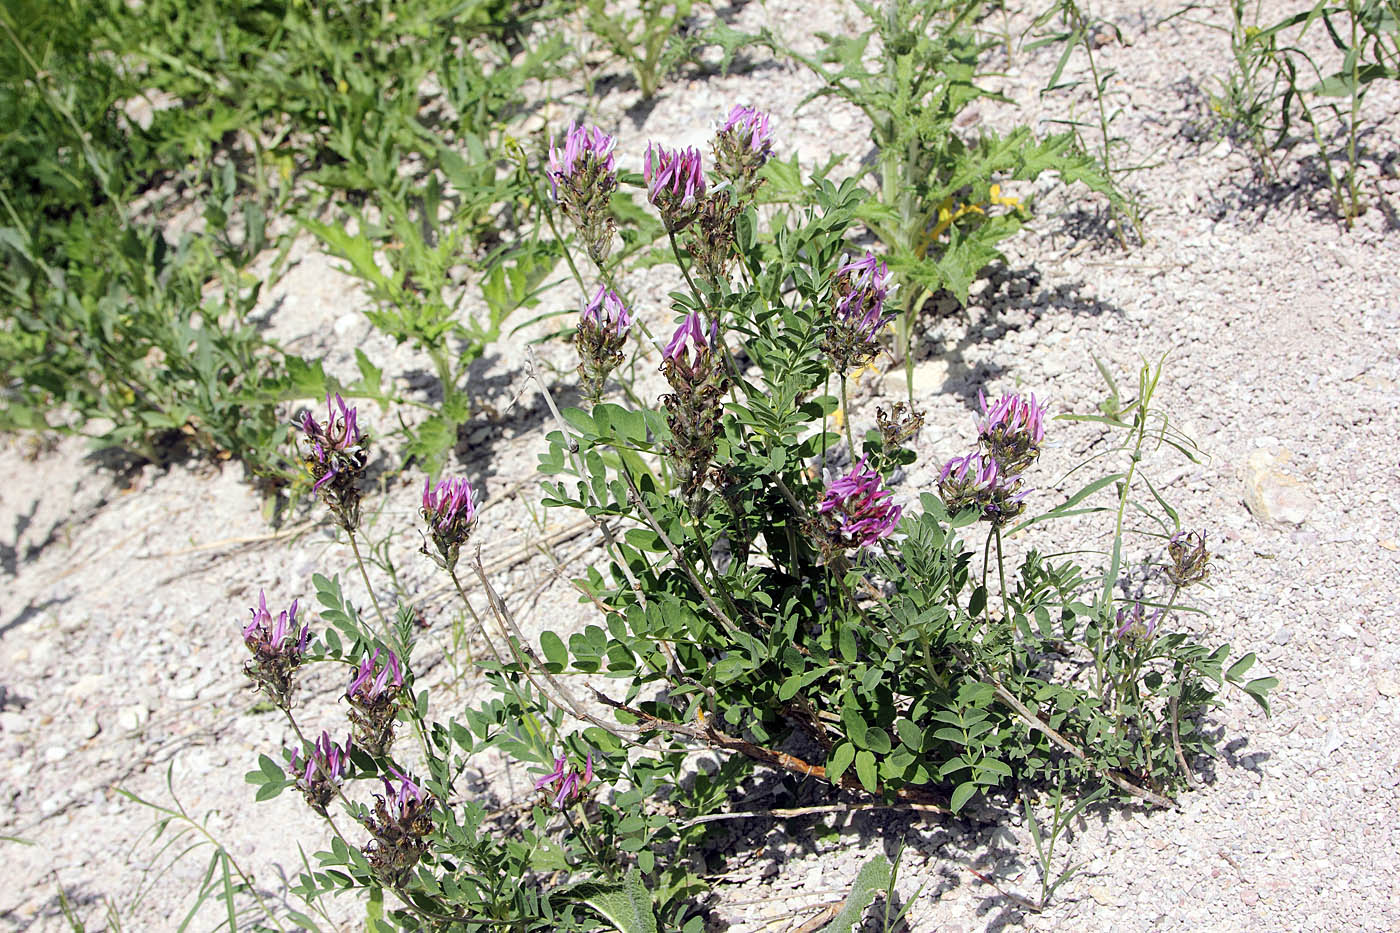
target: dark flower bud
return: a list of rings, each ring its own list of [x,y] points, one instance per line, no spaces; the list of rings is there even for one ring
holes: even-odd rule
[[[1209,575],[1209,566],[1210,555],[1206,550],[1204,532],[1179,532],[1170,537],[1168,544],[1168,551],[1171,562],[1166,571],[1168,578],[1175,586],[1184,587],[1206,580]]]

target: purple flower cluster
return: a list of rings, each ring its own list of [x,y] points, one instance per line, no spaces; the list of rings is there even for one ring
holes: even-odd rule
[[[999,525],[1022,511],[1024,499],[1031,490],[1022,487],[1018,477],[1005,473],[994,458],[978,452],[974,452],[960,458],[954,458],[946,464],[940,474],[939,483],[940,494],[948,508],[956,510],[975,505],[983,510],[983,517]]]
[[[735,142],[759,157],[761,161],[765,161],[772,155],[772,140],[768,115],[750,106],[735,105],[718,133],[722,136],[732,136]]]
[[[1030,466],[1039,455],[1045,432],[1044,420],[1049,407],[1038,402],[1034,394],[1024,398],[1018,394],[1004,394],[995,404],[989,404],[984,394],[979,391],[979,399],[983,412],[977,423],[979,440],[1006,473],[1017,474]]]
[[[836,304],[823,346],[839,372],[844,373],[878,353],[877,334],[886,322],[885,304],[893,288],[887,264],[868,251],[864,257],[846,262],[837,269],[833,279],[833,290]]]
[[[650,202],[657,207],[668,230],[675,233],[688,225],[698,213],[700,200],[706,194],[706,181],[702,168],[702,159],[699,150],[692,148],[668,150],[651,142],[647,149],[644,161],[643,174]]]
[[[1144,605],[1139,601],[1135,601],[1131,606],[1119,609],[1116,615],[1117,629],[1114,636],[1121,640],[1137,641],[1150,639],[1154,633],[1162,613],[1160,609],[1148,616]]]
[[[595,402],[600,399],[608,376],[622,361],[627,330],[634,319],[618,294],[600,285],[596,293],[580,314],[574,341],[580,358],[579,372],[584,396]]]
[[[385,796],[376,796],[373,816],[364,821],[373,838],[363,850],[375,875],[390,887],[400,887],[408,880],[414,867],[428,850],[426,838],[433,830],[432,812],[434,800],[422,787],[393,767],[389,770],[399,782],[397,788],[387,777],[383,778]]]
[[[346,697],[353,704],[367,708],[381,704],[385,698],[393,698],[403,683],[403,676],[398,657],[392,650],[388,649],[386,663],[379,667],[380,649],[376,649],[373,655],[362,658],[346,692]]]
[[[752,107],[735,105],[713,140],[714,161],[718,173],[731,182],[738,193],[741,204],[751,200],[761,181],[757,176],[762,166],[772,155],[773,143],[768,116]]]
[[[430,480],[426,479],[422,499],[421,514],[428,527],[430,536],[439,553],[435,558],[446,570],[454,569],[462,547],[469,538],[476,518],[476,507],[472,486],[467,479],[460,477],[441,481],[434,490]],[[425,544],[422,553],[429,554]]]
[[[550,141],[548,171],[553,199],[559,201],[559,181],[564,180],[579,180],[591,172],[610,174],[615,171],[614,150],[616,146],[616,138],[605,133],[598,127],[571,123],[566,133],[563,146],[558,148],[552,135]]]
[[[309,635],[309,625],[297,630],[296,615],[298,603],[295,599],[291,602],[289,610],[283,611],[274,619],[267,607],[265,592],[260,590],[259,606],[249,609],[253,619],[243,628],[243,638],[250,651],[258,658],[286,656],[294,657],[299,661],[307,646]]]
[[[891,278],[886,263],[868,251],[864,257],[850,261],[838,268],[836,276],[837,303],[836,314],[838,318],[870,341],[888,318],[884,313],[884,305],[892,289]]]
[[[1017,394],[1003,395],[995,404],[988,404],[984,394],[978,393],[982,412],[977,422],[980,451],[952,459],[943,467],[939,482],[940,493],[946,505],[953,510],[974,506],[982,510],[983,518],[1000,526],[1023,511],[1025,499],[1031,490],[1023,485],[1021,475],[1038,458],[1045,433],[1045,422],[1048,406],[1039,402],[1034,395],[1023,397]]]
[[[348,737],[344,747],[333,743],[328,733],[323,731],[320,737],[313,745],[310,753],[306,759],[301,759],[299,751],[293,751],[286,771],[293,778],[310,806],[318,812],[324,814],[327,805],[334,794],[336,785],[342,780],[348,771],[349,755],[352,745]]]
[[[245,667],[245,672],[256,686],[263,688],[274,702],[285,708],[289,703],[294,684],[292,675],[302,662],[309,639],[309,624],[297,629],[297,601],[293,600],[288,610],[282,612],[274,619],[267,607],[265,593],[260,591],[259,605],[251,609],[252,619],[243,629],[243,640],[254,657]]]
[[[663,350],[661,370],[673,390],[661,399],[666,411],[672,439],[666,448],[683,494],[698,507],[709,468],[717,449],[717,439],[721,433],[722,395],[726,382],[726,371],[718,352],[718,320],[712,321],[707,329],[699,312],[692,312],[685,318]]]
[[[565,135],[563,146],[557,146],[551,137],[547,172],[550,182],[552,196],[565,214],[571,218],[592,259],[601,266],[610,250],[615,225],[610,206],[611,196],[618,186],[614,154],[616,139],[595,126],[585,126],[571,123]]]
[[[663,359],[681,363],[689,366],[692,362],[689,355],[693,351],[695,356],[694,363],[698,364],[702,357],[708,357],[717,339],[717,321],[713,321],[707,335],[700,316],[697,312],[692,312],[685,318],[663,350]]]
[[[397,789],[387,777],[380,777],[384,784],[386,806],[392,805],[391,815],[399,820],[411,818],[420,813],[431,800],[431,796],[425,793],[422,787],[398,770],[391,767],[390,771],[399,782]]]
[[[834,524],[834,537],[841,548],[857,546],[870,546],[893,532],[902,514],[902,507],[892,503],[892,493],[883,487],[883,478],[868,465],[863,457],[849,473],[829,484],[818,509],[819,513],[827,516]]]
[[[426,479],[422,498],[422,509],[425,519],[435,531],[444,532],[456,526],[473,523],[475,516],[475,506],[472,486],[466,478],[459,478],[441,480],[434,490],[430,480]]]
[[[375,756],[386,754],[393,741],[393,732],[399,697],[404,683],[404,676],[399,659],[392,650],[384,652],[377,648],[371,656],[363,657],[356,669],[345,695],[350,705],[348,715],[355,729],[355,742]],[[381,653],[388,654],[384,662],[380,664]]]
[[[616,337],[622,337],[632,322],[632,316],[617,293],[600,284],[596,293],[580,314],[580,323]]]
[[[333,397],[327,393],[328,418],[324,423],[318,422],[309,411],[304,413],[299,423],[309,445],[305,463],[314,480],[313,487],[343,527],[352,532],[358,527],[360,496],[356,483],[367,462],[368,436],[361,432],[357,423],[357,411],[338,394]]]
[[[357,409],[347,405],[338,392],[333,398],[328,392],[326,399],[329,414],[328,419],[324,424],[317,422],[310,411],[304,412],[301,426],[311,446],[312,457],[317,464],[324,467],[313,486],[313,490],[318,492],[326,485],[334,480],[341,467],[340,461],[342,456],[351,454],[360,445],[361,437],[357,424]]]
[[[552,805],[557,809],[561,809],[567,804],[580,796],[583,790],[593,779],[593,756],[591,751],[587,757],[585,769],[581,775],[574,769],[568,766],[567,758],[556,758],[553,771],[535,782],[535,790],[542,790],[548,787],[553,794]]]

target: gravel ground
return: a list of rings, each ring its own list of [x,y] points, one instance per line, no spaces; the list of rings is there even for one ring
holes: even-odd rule
[[[1020,386],[1051,398],[1054,412],[1091,409],[1104,394],[1091,354],[1124,376],[1167,351],[1160,402],[1207,454],[1200,466],[1162,456],[1152,463],[1187,526],[1206,526],[1216,557],[1202,621],[1178,620],[1204,639],[1258,652],[1262,669],[1281,678],[1270,719],[1238,693],[1213,718],[1223,735],[1223,759],[1201,763],[1204,784],[1168,813],[1119,807],[1092,809],[1075,826],[1067,857],[1085,864],[1042,915],[1027,912],[997,889],[1032,896],[1037,886],[1028,833],[1017,818],[961,822],[888,813],[735,821],[714,902],[715,930],[793,930],[847,891],[862,860],[905,843],[898,892],[912,930],[1400,930],[1400,640],[1394,626],[1400,578],[1396,437],[1400,435],[1400,297],[1394,89],[1378,86],[1368,102],[1373,151],[1392,154],[1387,175],[1371,167],[1366,189],[1374,207],[1347,233],[1325,215],[1325,192],[1300,169],[1275,186],[1254,179],[1246,153],[1212,129],[1204,94],[1229,58],[1223,15],[1204,10],[1157,24],[1170,10],[1119,1],[1097,10],[1124,32],[1098,52],[1113,78],[1127,163],[1151,162],[1130,180],[1146,207],[1144,244],[1122,252],[1098,220],[1096,202],[1040,184],[1037,220],[1010,243],[967,312],[929,324],[914,382],[929,423],[900,495],[928,490],[939,464],[971,443],[974,395]],[[118,787],[165,802],[167,771],[189,812],[202,816],[273,899],[299,864],[293,839],[321,841],[320,825],[293,794],[256,806],[242,772],[292,738],[273,714],[255,712],[239,672],[245,653],[236,632],[261,587],[275,603],[311,594],[310,573],[347,569],[351,556],[321,527],[275,536],[237,470],[190,463],[159,470],[88,452],[75,440],[42,445],[19,437],[0,450],[0,574],[0,751],[1,834],[33,843],[0,842],[11,882],[0,887],[0,929],[64,930],[59,889],[91,928],[102,928],[109,898],[129,931],[173,929],[204,866],[193,859],[156,878],[151,813],[115,792]],[[582,626],[585,611],[545,560],[516,560],[520,547],[548,533],[566,562],[597,544],[565,515],[532,515],[532,469],[547,423],[523,374],[523,343],[507,341],[474,371],[501,417],[481,420],[458,464],[491,501],[481,533],[498,584],[532,629]],[[793,111],[816,82],[806,73],[757,55],[741,75],[677,78],[649,109],[623,88],[603,96],[596,114],[635,164],[648,139],[699,145],[735,99],[772,111],[783,145],[812,166],[836,151],[864,155],[867,129],[858,111],[824,103]],[[402,378],[422,362],[368,334],[352,283],[303,243],[299,263],[268,297],[272,333],[347,376],[357,344]],[[387,484],[371,537],[387,536],[405,586],[423,601],[432,627],[424,639],[435,696],[450,704],[470,700],[477,686],[450,648],[454,615],[409,529],[417,491],[411,479]],[[1083,91],[1038,97],[1057,52],[1019,52],[999,79],[1024,119],[1045,123],[1088,108]],[[735,11],[741,28],[764,23],[809,50],[811,30],[852,31],[855,11],[832,2],[776,1]],[[1055,424],[1040,470],[1040,506],[1072,490],[1054,481],[1097,443],[1093,430]],[[331,720],[341,683],[313,676],[302,692],[308,721]],[[519,770],[489,759],[481,763],[482,786],[508,802],[526,785]],[[903,392],[902,370],[862,388],[867,418],[876,398]],[[655,269],[628,281],[634,292],[663,295],[670,283]],[[582,111],[576,96],[540,115],[558,124]],[[545,365],[566,372],[568,348],[544,347]],[[978,117],[995,126],[1013,114],[990,106]],[[655,300],[640,307],[658,327],[666,313]],[[350,904],[331,908],[348,926]]]

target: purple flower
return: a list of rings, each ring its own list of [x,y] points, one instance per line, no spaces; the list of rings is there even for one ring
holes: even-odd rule
[[[421,787],[410,778],[390,765],[390,771],[399,781],[399,785],[396,789],[387,777],[381,777],[385,787],[386,803],[392,804],[400,818],[415,811],[424,805],[428,798]]]
[[[998,469],[995,461],[977,452],[973,452],[963,457],[950,460],[941,471],[939,479],[940,488],[945,484],[950,484],[950,488],[972,492],[989,492],[995,487],[998,477]]]
[[[456,526],[473,523],[476,511],[472,486],[466,478],[443,479],[434,490],[426,477],[422,500],[422,513],[434,531],[444,532]]]
[[[828,486],[818,509],[820,514],[829,515],[834,521],[843,546],[869,546],[892,533],[902,514],[902,507],[892,503],[892,492],[882,487],[883,478],[867,465],[863,457],[848,474],[831,482]]]
[[[1115,635],[1118,639],[1137,640],[1145,640],[1152,637],[1162,612],[1158,610],[1148,617],[1145,608],[1140,601],[1135,601],[1132,606],[1119,609],[1116,615],[1118,626]]]
[[[314,743],[309,757],[302,763],[299,751],[293,751],[287,771],[290,775],[309,784],[315,780],[338,780],[346,774],[349,754],[352,744],[348,738],[343,748],[337,744],[333,743],[328,733],[324,729],[319,739]]]
[[[358,428],[356,408],[347,405],[341,396],[327,394],[326,399],[329,415],[326,423],[317,422],[310,412],[305,412],[298,423],[306,436],[309,450],[303,461],[313,479],[313,490],[317,492],[341,525],[352,533],[358,525],[361,499],[356,481],[367,465],[369,438]]]
[[[838,268],[836,275],[837,306],[835,315],[839,321],[867,340],[871,340],[887,320],[884,310],[884,305],[892,289],[888,268],[884,261],[868,251],[863,258],[850,261]]]
[[[535,790],[542,790],[553,785],[550,789],[554,791],[552,805],[557,809],[561,809],[568,803],[579,796],[584,788],[593,780],[593,756],[591,750],[588,755],[584,772],[580,775],[577,771],[569,767],[566,759],[562,757],[555,759],[553,771],[535,782]]]
[[[422,550],[448,571],[454,570],[462,547],[470,537],[476,517],[476,505],[472,486],[467,479],[459,477],[441,481],[434,490],[429,479],[425,479],[420,513],[428,526],[429,534],[438,552],[437,556],[432,555],[425,545]]]
[[[243,629],[243,638],[253,657],[245,666],[245,673],[256,686],[262,688],[282,708],[288,708],[294,685],[293,674],[302,662],[309,639],[309,626],[303,626],[298,630],[296,617],[297,601],[293,600],[289,610],[282,612],[274,619],[267,607],[265,593],[260,590],[259,605],[251,609],[252,619]]]
[[[559,200],[558,183],[564,179],[572,179],[588,169],[596,169],[608,175],[614,171],[615,163],[613,152],[616,145],[616,137],[609,136],[596,126],[587,126],[571,123],[566,133],[563,148],[556,147],[553,135],[550,141],[548,172],[553,199]]]
[[[337,454],[348,454],[359,445],[362,438],[357,425],[357,409],[347,405],[338,392],[333,398],[328,392],[326,399],[329,415],[328,420],[323,424],[316,421],[309,410],[303,414],[301,426],[311,445],[315,462],[325,468],[312,487],[316,492],[333,480],[339,471]]]
[[[320,738],[314,743],[309,756],[303,760],[299,751],[293,751],[286,771],[301,790],[309,805],[318,812],[324,814],[326,806],[334,795],[336,787],[348,771],[349,755],[352,745],[348,738],[343,748],[332,742],[328,733],[323,731]]]
[[[735,143],[747,149],[758,157],[759,164],[768,159],[772,151],[772,140],[769,125],[769,117],[755,108],[736,104],[719,132],[720,136],[730,136]]]
[[[658,208],[669,230],[675,232],[689,224],[699,210],[699,199],[705,197],[706,181],[703,173],[700,152],[693,148],[671,150],[649,143],[644,162],[644,176],[650,202]]]
[[[607,289],[601,284],[593,298],[580,314],[581,322],[591,326],[605,333],[611,331],[613,336],[621,337],[630,325],[632,317],[616,292]]]
[[[412,875],[412,869],[428,851],[427,837],[433,830],[432,810],[434,805],[433,797],[406,775],[391,766],[389,770],[398,781],[397,787],[386,777],[381,776],[385,790],[385,796],[377,796],[373,814],[363,821],[373,838],[363,849],[373,873],[385,883],[396,887],[403,886]]]
[[[979,389],[979,400],[984,413],[977,423],[980,438],[986,439],[1000,432],[1007,434],[1025,434],[1037,445],[1045,436],[1044,417],[1048,410],[1048,405],[1038,403],[1034,394],[1024,398],[1017,394],[1005,394],[994,404],[989,406],[984,393]]]
[[[974,452],[963,457],[950,459],[941,472],[938,483],[940,495],[949,509],[958,510],[974,505],[982,510],[984,519],[1000,525],[1021,512],[1024,507],[1022,502],[1031,490],[1023,487],[1018,476],[1005,473],[994,458]]]
[[[693,349],[697,360],[710,352],[714,343],[717,339],[717,320],[712,322],[708,340],[699,313],[693,312],[687,316],[663,350],[663,358],[667,360],[689,362],[689,351]]]
[[[377,648],[372,656],[363,657],[345,694],[352,703],[367,708],[382,705],[382,700],[394,698],[403,683],[403,675],[398,658],[392,650],[388,650],[386,662],[382,667],[377,666],[382,651]]]
[[[280,612],[275,621],[267,608],[265,593],[260,590],[259,606],[251,609],[252,619],[243,629],[244,642],[256,658],[291,657],[299,661],[306,648],[309,637],[309,626],[303,626],[298,634],[296,626],[297,601],[293,599],[289,610]]]

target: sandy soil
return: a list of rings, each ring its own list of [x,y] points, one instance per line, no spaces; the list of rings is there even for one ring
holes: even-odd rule
[[[899,892],[913,930],[1388,930],[1400,928],[1400,637],[1396,630],[1400,559],[1396,438],[1400,436],[1400,183],[1394,170],[1400,95],[1379,86],[1367,104],[1376,132],[1367,145],[1391,160],[1366,176],[1371,208],[1348,233],[1325,214],[1325,192],[1296,166],[1279,186],[1257,181],[1245,152],[1213,130],[1205,94],[1229,58],[1223,15],[1205,10],[1164,23],[1152,4],[1101,3],[1127,41],[1103,46],[1129,162],[1149,163],[1129,182],[1146,204],[1145,243],[1124,253],[1095,221],[1096,202],[1042,183],[1036,221],[1007,246],[1008,262],[976,290],[969,314],[929,323],[915,383],[929,422],[900,496],[929,489],[939,465],[971,442],[974,396],[1019,386],[1052,398],[1054,412],[1091,409],[1103,394],[1091,353],[1123,375],[1168,352],[1161,401],[1209,457],[1199,466],[1160,457],[1159,473],[1187,526],[1206,526],[1217,557],[1201,620],[1182,621],[1204,638],[1259,652],[1262,668],[1282,679],[1270,719],[1237,694],[1216,715],[1225,757],[1202,764],[1204,784],[1169,812],[1098,808],[1076,825],[1068,857],[1086,864],[1043,915],[1027,913],[968,869],[1026,896],[1037,886],[1028,832],[1014,816],[993,825],[885,813],[734,822],[712,903],[715,930],[791,930],[845,893],[866,856],[905,844]],[[238,470],[198,463],[132,468],[70,440],[43,447],[17,437],[0,452],[0,754],[0,833],[32,844],[0,841],[9,883],[0,886],[0,929],[64,930],[59,889],[93,930],[103,928],[109,898],[129,930],[173,930],[204,865],[194,858],[157,877],[152,813],[115,792],[118,787],[164,803],[168,772],[186,808],[202,817],[273,899],[300,863],[294,840],[319,845],[322,827],[293,794],[256,805],[242,772],[292,739],[276,715],[257,712],[239,671],[246,654],[237,632],[260,588],[276,603],[312,596],[311,573],[337,573],[363,602],[347,549],[309,511],[274,533]],[[533,511],[533,466],[549,424],[524,372],[520,338],[494,350],[474,373],[503,418],[475,425],[454,466],[482,487],[489,505],[480,533],[498,583],[532,630],[580,627],[590,618],[547,560],[516,560],[523,545],[553,534],[556,553],[576,571],[597,544],[570,516]],[[865,154],[867,129],[857,111],[824,105],[794,108],[816,86],[810,75],[759,56],[743,74],[677,78],[646,108],[626,89],[608,93],[596,112],[634,168],[648,139],[699,145],[734,100],[772,111],[783,148],[813,165],[835,152]],[[303,243],[299,263],[268,297],[272,333],[349,377],[354,346],[363,346],[406,386],[419,362],[369,333],[353,283]],[[431,624],[422,653],[440,703],[464,703],[479,691],[472,675],[457,679],[453,610],[411,530],[420,477],[387,481],[369,535],[381,540]],[[1083,90],[1038,98],[1056,51],[1017,53],[1001,79],[1022,120],[1045,121],[1087,111]],[[776,1],[737,12],[739,26],[764,23],[809,49],[811,29],[852,30],[855,12],[831,2]],[[1093,430],[1054,426],[1041,472],[1040,507],[1069,491],[1054,480],[1097,442]],[[307,719],[334,722],[341,682],[315,675],[302,690]],[[507,802],[524,789],[523,775],[500,761],[481,762],[481,786]],[[873,419],[873,398],[902,392],[902,371],[866,386],[860,418]],[[669,282],[656,270],[627,281],[637,295],[664,295]],[[577,93],[542,116],[559,124],[582,111]],[[567,380],[569,348],[552,346],[542,355]],[[639,302],[654,328],[669,318],[659,300]],[[218,916],[206,910],[193,928],[212,929]],[[988,123],[1004,122],[1007,111],[986,107]],[[348,924],[353,904],[330,908]],[[546,305],[571,301],[562,285]]]

